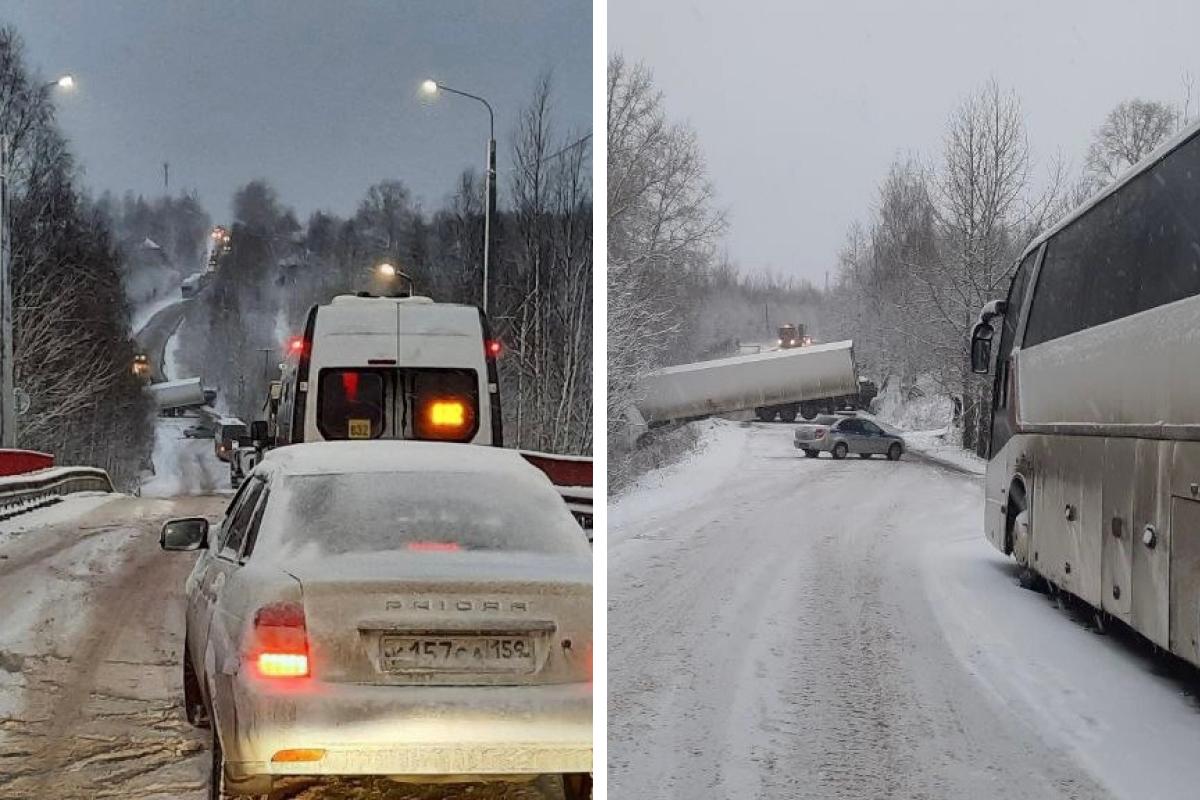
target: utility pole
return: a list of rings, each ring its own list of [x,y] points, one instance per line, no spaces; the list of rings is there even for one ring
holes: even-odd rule
[[[9,136],[0,132],[0,341],[0,409],[0,447],[13,449],[16,445],[16,421],[14,395],[14,373],[12,285],[10,270],[11,251],[9,233]]]
[[[162,167],[163,165],[164,187],[164,194],[169,196],[169,162],[164,161]]]

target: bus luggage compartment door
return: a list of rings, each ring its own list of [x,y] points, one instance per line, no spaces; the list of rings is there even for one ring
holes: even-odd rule
[[[1200,502],[1173,496],[1171,506],[1170,604],[1170,650],[1193,664],[1200,664]]]

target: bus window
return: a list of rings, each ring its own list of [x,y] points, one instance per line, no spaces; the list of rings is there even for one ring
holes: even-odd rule
[[[318,428],[326,439],[376,439],[383,435],[386,424],[386,405],[385,376],[378,371],[350,369],[328,369],[321,371],[318,393]]]
[[[1200,178],[1196,177],[1195,165],[1200,158],[1200,136],[1195,136],[1050,238],[1039,276],[1022,347],[1029,347],[1200,293],[1200,226],[1192,212],[1200,203]]]

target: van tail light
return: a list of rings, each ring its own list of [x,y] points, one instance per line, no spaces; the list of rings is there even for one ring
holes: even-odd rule
[[[501,342],[497,339],[487,339],[485,342],[485,352],[487,357],[494,360],[500,357],[503,347]]]
[[[255,613],[249,655],[259,676],[266,678],[289,678],[306,677],[310,675],[308,642],[305,616],[303,606],[296,602],[279,602],[262,607]]]
[[[459,441],[463,440],[475,425],[475,410],[473,405],[467,398],[451,396],[427,398],[417,413],[416,432],[418,439]]]

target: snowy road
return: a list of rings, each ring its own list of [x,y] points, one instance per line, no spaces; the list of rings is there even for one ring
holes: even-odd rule
[[[609,540],[609,768],[611,796],[689,800],[740,798],[1192,798],[1200,781],[1200,714],[1183,678],[1163,675],[1161,662],[1123,636],[1098,636],[1042,595],[1019,589],[1011,563],[989,547],[981,535],[981,479],[922,463],[796,458],[790,426],[712,422],[704,433],[705,449],[686,463],[645,480],[611,508]]]
[[[204,496],[162,499],[93,496],[76,498],[0,525],[0,800],[124,798],[143,800],[199,800],[207,796],[208,731],[194,729],[185,722],[180,704],[183,625],[182,585],[194,559],[187,554],[160,552],[157,539],[163,519],[184,515],[221,516],[228,496]],[[450,786],[406,786],[385,781],[320,783],[299,779],[279,793],[279,798],[366,800],[551,800],[562,796],[551,780],[528,785]]]

